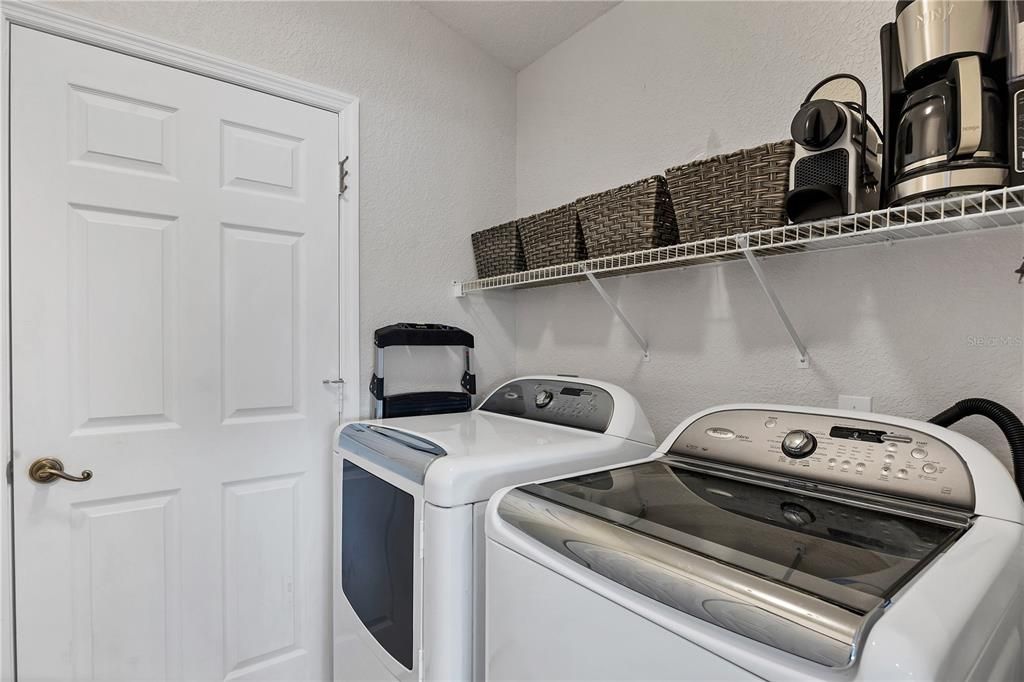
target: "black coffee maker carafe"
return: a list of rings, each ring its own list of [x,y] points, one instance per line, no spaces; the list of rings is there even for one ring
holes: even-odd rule
[[[902,0],[896,4],[896,21],[882,27],[883,105],[885,152],[883,156],[883,194],[886,205],[899,205],[919,200],[1006,186],[1008,178],[1006,91],[1007,43],[1003,3],[986,0]]]

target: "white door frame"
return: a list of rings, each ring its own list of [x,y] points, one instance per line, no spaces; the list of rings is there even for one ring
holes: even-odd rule
[[[337,113],[339,117],[339,160],[348,157],[345,167],[349,172],[345,194],[339,198],[339,365],[344,384],[342,420],[358,417],[360,376],[359,359],[359,309],[358,238],[359,234],[358,99],[338,91],[119,28],[27,2],[5,0],[0,7],[3,81],[0,121],[2,125],[2,169],[7,181],[0,184],[0,349],[0,638],[0,681],[14,681],[12,518],[10,488],[3,473],[12,457],[10,346],[10,124],[10,37],[12,25],[22,26],[175,68]]]

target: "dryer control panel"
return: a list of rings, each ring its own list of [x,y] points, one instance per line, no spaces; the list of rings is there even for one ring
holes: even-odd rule
[[[511,416],[598,432],[604,432],[610,423],[615,402],[607,390],[588,384],[569,380],[525,379],[510,382],[495,391],[479,409]]]
[[[670,449],[671,453],[764,471],[796,479],[804,479],[973,510],[975,497],[970,472],[961,457],[943,441],[923,432],[878,422],[804,413],[751,410],[726,410],[701,417],[679,435]]]

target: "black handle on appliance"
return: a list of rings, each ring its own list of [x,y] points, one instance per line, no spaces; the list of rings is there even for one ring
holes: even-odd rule
[[[377,348],[383,348],[393,346],[462,346],[468,348],[474,348],[474,338],[472,334],[454,326],[429,323],[398,323],[377,329],[374,333],[374,343]]]

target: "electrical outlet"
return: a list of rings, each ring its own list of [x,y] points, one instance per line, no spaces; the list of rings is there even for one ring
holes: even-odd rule
[[[861,396],[839,395],[838,400],[838,408],[844,410],[867,412],[872,412],[872,398],[868,396]]]

